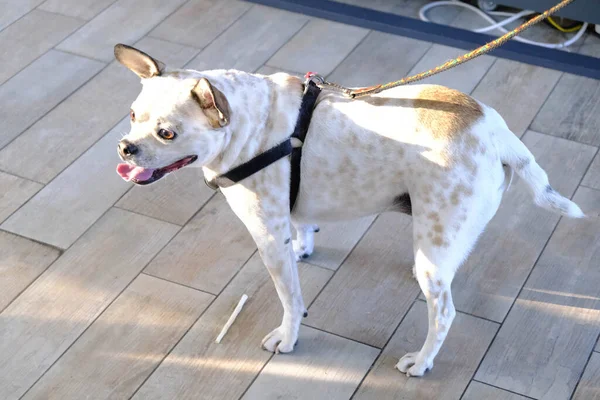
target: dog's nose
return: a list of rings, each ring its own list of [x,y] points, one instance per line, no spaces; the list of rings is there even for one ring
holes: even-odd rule
[[[132,143],[124,139],[119,142],[118,147],[119,154],[123,157],[126,158],[136,154],[138,152],[138,148]]]

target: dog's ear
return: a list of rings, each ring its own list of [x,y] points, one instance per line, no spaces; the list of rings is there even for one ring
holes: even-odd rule
[[[122,64],[135,73],[141,78],[150,78],[156,76],[160,76],[165,67],[163,63],[154,59],[145,53],[132,47],[122,44],[117,44],[114,48],[114,54],[116,59]]]
[[[211,85],[207,79],[201,78],[196,84],[192,90],[192,95],[198,103],[205,114],[208,118],[213,128],[225,127],[229,122],[230,112],[229,105],[226,98],[223,93]]]

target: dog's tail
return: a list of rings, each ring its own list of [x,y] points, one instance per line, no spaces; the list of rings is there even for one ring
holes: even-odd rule
[[[533,155],[521,141],[508,127],[504,121],[495,110],[490,109],[491,112],[496,115],[490,116],[495,120],[493,124],[494,128],[493,135],[496,139],[496,143],[502,163],[511,167],[517,175],[523,179],[532,192],[535,204],[543,208],[574,218],[583,218],[585,215],[575,203],[561,195],[550,186],[547,174],[538,164]]]

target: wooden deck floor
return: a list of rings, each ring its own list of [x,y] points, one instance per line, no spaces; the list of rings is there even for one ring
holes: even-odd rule
[[[133,44],[170,65],[199,69],[232,68],[268,73],[279,70],[300,74],[308,70],[328,75],[333,81],[356,86],[388,81],[431,67],[460,54],[461,50],[335,23],[234,0],[0,0],[0,312],[0,399],[352,399],[600,399],[600,154],[600,81],[485,56],[429,80],[462,90],[498,110],[535,155],[557,190],[574,199],[591,218],[577,221],[563,219],[535,207],[521,181],[516,183],[454,282],[453,291],[458,315],[432,372],[419,379],[409,379],[393,368],[400,355],[419,349],[426,335],[426,308],[412,275],[411,218],[393,214],[321,227],[315,255],[299,268],[310,317],[303,322],[296,353],[276,356],[259,349],[260,339],[279,323],[281,311],[274,288],[248,233],[221,197],[204,186],[199,169],[183,170],[151,187],[133,187],[116,176],[116,142],[128,128],[127,113],[141,86],[135,76],[112,60],[112,46],[118,42]],[[378,0],[367,4],[379,9],[414,16],[425,0]],[[251,299],[221,344],[213,341],[243,293]],[[467,28],[478,24],[467,12],[433,12],[435,20]],[[590,36],[572,50],[600,57],[600,38]],[[550,30],[531,33],[536,38],[564,39]]]

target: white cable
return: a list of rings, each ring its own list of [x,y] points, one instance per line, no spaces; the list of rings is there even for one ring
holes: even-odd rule
[[[481,28],[472,31],[480,33],[491,31],[497,29],[503,33],[509,32],[503,26],[525,16],[535,13],[534,11],[524,10],[518,13],[498,12],[490,12],[487,14],[476,7],[469,4],[463,3],[458,0],[445,0],[430,3],[422,7],[419,11],[419,16],[422,21],[432,22],[426,17],[426,12],[432,8],[448,5],[466,8],[476,13],[490,23],[491,25]],[[588,23],[584,23],[574,36],[565,42],[553,44],[538,42],[517,36],[512,39],[529,44],[535,45],[547,48],[552,48],[554,49],[567,47],[579,40],[584,33],[588,26]],[[490,15],[501,16],[506,16],[510,17],[499,22],[495,21]]]

